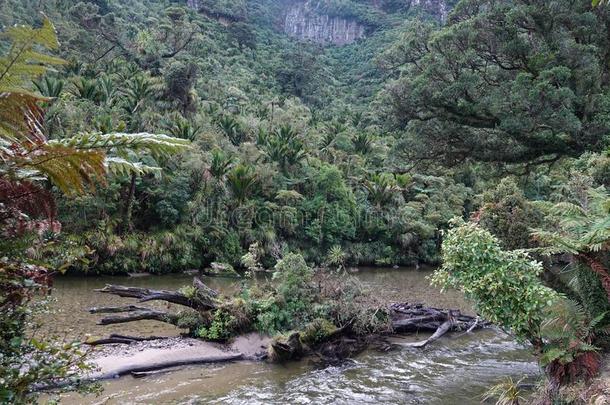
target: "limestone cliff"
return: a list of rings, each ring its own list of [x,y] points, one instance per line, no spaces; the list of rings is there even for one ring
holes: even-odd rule
[[[365,36],[365,27],[354,19],[346,18],[318,13],[310,1],[305,1],[301,3],[296,2],[289,6],[286,12],[284,22],[284,32],[289,35],[298,39],[312,41],[317,43],[326,44],[345,45],[353,42]]]
[[[330,15],[320,6],[321,0],[284,0],[285,10],[283,20],[283,29],[285,33],[297,39],[323,44],[345,45],[357,41],[376,29],[383,27],[384,23],[373,26],[368,22],[364,22],[356,16],[334,14]],[[408,16],[413,11],[423,11],[424,14],[441,22],[445,22],[453,0],[407,0],[392,9],[388,8],[383,0],[370,0],[366,2],[361,2],[361,7],[369,8],[370,14],[389,23],[390,19],[385,19],[388,15],[393,15],[394,22]]]

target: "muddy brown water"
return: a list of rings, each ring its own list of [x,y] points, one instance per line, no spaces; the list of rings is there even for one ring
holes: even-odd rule
[[[397,348],[388,352],[368,351],[337,366],[319,367],[308,361],[281,365],[253,362],[246,362],[188,367],[167,373],[139,379],[125,377],[103,383],[104,391],[100,396],[62,395],[62,403],[71,404],[368,404],[479,404],[485,389],[507,377],[517,380],[523,377],[535,379],[540,372],[528,349],[500,331],[486,330],[459,337],[445,337],[425,349]],[[115,333],[143,336],[150,335],[174,336],[180,333],[179,329],[159,322],[147,321],[107,326],[96,326],[98,316],[89,314],[85,309],[95,306],[115,306],[134,301],[92,291],[110,283],[168,289],[176,289],[191,282],[192,275],[170,275],[156,277],[124,278],[116,277],[78,278],[61,278],[56,281],[51,312],[45,326],[45,334],[69,338],[100,337]],[[441,293],[426,280],[431,270],[397,269],[362,269],[354,274],[374,293],[387,300],[424,302],[431,306],[458,308],[471,313],[473,309],[460,293],[453,291]],[[238,290],[241,281],[234,279],[204,278],[207,284],[226,293]],[[415,341],[424,336],[395,337],[399,341]],[[177,310],[178,306],[155,303],[158,308]]]

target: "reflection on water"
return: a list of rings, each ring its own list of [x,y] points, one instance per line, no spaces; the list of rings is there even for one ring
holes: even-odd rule
[[[484,390],[505,376],[517,378],[537,375],[539,371],[528,351],[503,334],[493,330],[486,330],[457,338],[445,337],[425,349],[398,348],[389,352],[368,351],[342,365],[320,369],[306,361],[284,365],[260,363],[239,363],[190,367],[173,372],[140,379],[126,377],[104,383],[105,391],[99,398],[74,395],[65,396],[63,403],[146,404],[153,403],[226,404],[330,404],[390,403],[395,404],[479,404]],[[91,292],[107,283],[175,289],[190,282],[191,277],[181,275],[130,279],[105,277],[96,279],[68,278],[58,280],[55,293],[57,313],[53,317],[57,332],[66,329],[69,336],[76,337],[86,332],[99,336],[115,333],[138,335],[175,335],[180,331],[171,326],[152,321],[102,327],[95,325],[96,317],[83,310],[92,306],[117,305],[131,300]],[[462,308],[466,313],[473,310],[458,292],[439,293],[437,289],[429,286],[427,270],[399,269],[362,269],[356,275],[365,285],[385,299],[399,301],[418,301],[440,307]],[[204,281],[214,288],[230,293],[238,288],[240,280],[209,278]],[[422,337],[411,336],[394,339],[408,341],[417,340]],[[166,309],[167,304],[155,304]],[[170,310],[177,310],[178,306],[170,306]]]

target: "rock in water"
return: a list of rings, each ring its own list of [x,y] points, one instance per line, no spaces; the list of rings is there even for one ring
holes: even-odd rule
[[[304,349],[298,332],[290,334],[287,338],[283,336],[278,337],[273,340],[270,345],[269,356],[270,360],[276,362],[282,362],[301,359],[304,353]]]

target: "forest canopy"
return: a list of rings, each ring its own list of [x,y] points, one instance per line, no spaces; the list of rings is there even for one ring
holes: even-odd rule
[[[0,4],[0,285],[9,294],[0,298],[2,342],[1,370],[6,370],[10,389],[0,389],[0,400],[25,401],[33,394],[30,386],[36,378],[52,383],[81,367],[77,344],[62,355],[61,348],[27,335],[36,294],[50,291],[51,274],[96,275],[164,274],[197,271],[254,282],[223,307],[210,306],[206,316],[171,318],[199,339],[226,340],[246,330],[282,334],[297,328],[343,332],[349,323],[365,335],[391,329],[386,312],[367,309],[366,294],[352,282],[347,270],[360,266],[436,266],[432,280],[438,287],[460,289],[474,304],[480,315],[530,345],[547,375],[550,395],[557,395],[561,386],[594,377],[603,365],[610,319],[609,229],[610,137],[610,12],[606,4],[592,5],[588,0],[564,1],[479,0],[403,2],[398,1],[332,0],[302,4],[286,0],[114,0],[68,1],[7,0]],[[303,40],[286,17],[290,13],[335,25],[319,30],[345,29],[346,45]],[[274,288],[258,288],[254,274],[273,273]],[[189,285],[177,293],[190,303],[200,290]],[[31,369],[23,365],[34,355],[49,361]]]

